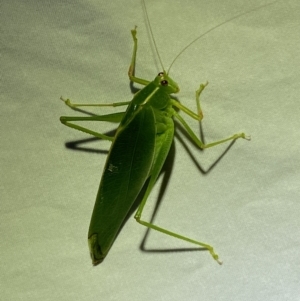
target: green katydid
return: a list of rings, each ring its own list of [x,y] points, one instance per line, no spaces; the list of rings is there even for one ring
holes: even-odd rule
[[[135,76],[135,71],[137,48],[137,33],[136,26],[131,32],[134,44],[131,62],[128,73],[130,81],[145,86],[135,94],[131,101],[106,104],[74,104],[68,99],[61,98],[72,110],[79,110],[78,107],[89,106],[127,106],[126,111],[112,114],[77,117],[61,116],[60,120],[64,125],[112,142],[103,172],[88,232],[88,243],[93,264],[96,265],[102,262],[108,253],[129,212],[142,188],[146,185],[145,193],[134,217],[137,222],[147,227],[202,247],[207,249],[215,260],[220,263],[219,257],[210,245],[170,231],[142,220],[142,213],[148,197],[160,173],[171,146],[174,134],[174,123],[173,118],[177,119],[183,126],[189,136],[200,149],[208,148],[228,141],[240,138],[249,139],[244,133],[235,134],[227,138],[207,144],[203,143],[196,135],[177,111],[181,111],[197,121],[201,121],[203,117],[200,102],[200,95],[208,83],[202,84],[196,92],[196,103],[198,112],[195,113],[169,96],[179,92],[179,86],[169,75],[170,67],[167,73],[162,64],[154,39],[146,9],[145,10],[147,21],[158,57],[163,71],[158,74],[152,82]],[[120,123],[113,137],[93,131],[85,127],[72,123],[76,121],[104,121]],[[243,13],[214,27],[195,39],[176,56],[171,65],[184,50],[205,34],[227,22],[245,14]]]

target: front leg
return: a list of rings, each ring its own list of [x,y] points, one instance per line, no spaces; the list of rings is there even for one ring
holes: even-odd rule
[[[151,82],[148,81],[137,77],[135,77],[136,56],[137,50],[137,39],[136,37],[137,33],[137,29],[136,31],[137,26],[135,26],[135,27],[131,32],[134,44],[132,56],[131,63],[128,71],[128,75],[131,82],[133,82],[141,84],[146,86],[147,85]]]

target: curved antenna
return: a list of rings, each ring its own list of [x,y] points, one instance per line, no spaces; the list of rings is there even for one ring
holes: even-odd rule
[[[260,9],[273,4],[279,1],[280,0],[276,0],[276,1],[271,2],[264,5],[259,6],[243,13],[237,15],[226,20],[211,28],[193,40],[178,53],[171,63],[168,69],[167,73],[168,75],[171,68],[180,55],[186,50],[193,44],[201,38],[209,33],[214,30],[229,22],[233,21],[233,20],[250,13],[252,12]]]
[[[147,24],[150,32],[151,38],[153,42],[154,47],[156,52],[161,66],[163,71],[165,71],[165,69],[163,65],[161,57],[158,51],[158,48],[156,42],[154,38],[154,36],[151,25],[147,10],[145,2],[145,0],[142,0],[142,3],[144,11],[146,18]]]

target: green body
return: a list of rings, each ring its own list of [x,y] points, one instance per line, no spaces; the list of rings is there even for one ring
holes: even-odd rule
[[[170,148],[173,139],[174,131],[174,124],[172,119],[173,109],[170,103],[169,95],[170,87],[161,86],[162,76],[162,74],[137,93],[128,107],[126,113],[119,126],[113,142],[110,149],[104,169],[92,216],[88,235],[91,254],[94,264],[100,263],[107,254],[127,215],[137,197],[148,178],[153,175],[156,179],[161,169]],[[176,86],[171,91],[177,92]]]
[[[72,109],[82,111],[77,107],[88,106],[121,106],[128,105],[126,112],[104,115],[95,115],[87,117],[76,117],[62,116],[60,119],[63,124],[102,139],[110,140],[112,143],[104,169],[91,220],[88,235],[88,240],[91,257],[94,265],[101,263],[109,251],[128,214],[147,180],[147,187],[135,215],[136,221],[144,226],[197,245],[208,250],[214,259],[221,263],[212,246],[157,226],[142,219],[142,213],[148,197],[157,179],[170,149],[174,134],[174,116],[180,122],[196,145],[201,149],[211,147],[228,141],[246,137],[244,133],[236,134],[224,139],[207,144],[203,143],[196,135],[177,111],[181,111],[197,121],[201,121],[203,116],[200,104],[200,95],[207,84],[201,84],[196,93],[197,114],[170,97],[170,94],[179,92],[179,87],[169,76],[166,71],[160,72],[152,82],[134,76],[137,47],[136,28],[131,31],[134,42],[133,54],[128,74],[131,82],[137,83],[146,86],[135,94],[131,102],[104,104],[73,104],[68,100],[61,99]],[[114,137],[99,133],[77,124],[72,121],[98,121],[121,122]]]

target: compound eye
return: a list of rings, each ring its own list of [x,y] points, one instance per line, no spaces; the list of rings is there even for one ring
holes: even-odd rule
[[[160,77],[164,75],[164,73],[163,72],[159,72],[158,75],[159,77],[160,75]]]
[[[167,86],[168,85],[168,81],[167,80],[163,80],[160,82],[162,86]]]

